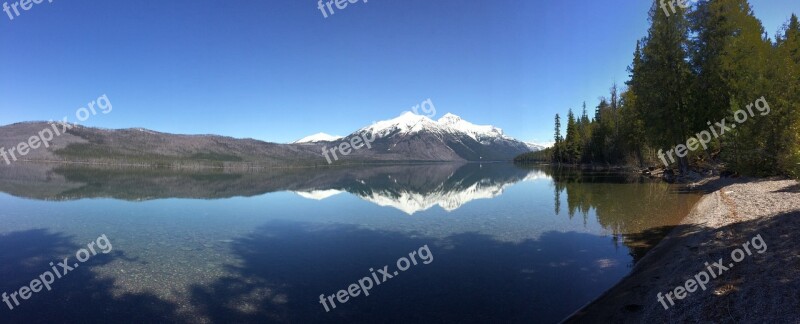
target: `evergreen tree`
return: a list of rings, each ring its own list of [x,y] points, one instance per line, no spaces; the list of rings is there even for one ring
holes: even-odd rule
[[[555,131],[554,140],[555,142],[553,147],[554,149],[554,155],[553,157],[556,162],[563,162],[562,153],[562,146],[561,125],[560,118],[559,114],[555,114]]]
[[[718,1],[701,0],[697,5],[695,10],[689,15],[692,32],[696,35],[690,44],[693,73],[697,74],[692,86],[694,93],[692,115],[692,130],[697,131],[707,128],[706,121],[716,121],[729,116],[730,92],[726,87],[721,57],[724,53],[727,45],[736,28],[728,19],[730,5],[725,3],[728,0]]]
[[[690,132],[691,117],[690,112],[690,86],[692,78],[691,70],[687,61],[688,35],[689,31],[684,9],[676,6],[676,13],[668,16],[659,11],[659,1],[655,0],[650,10],[651,26],[643,43],[641,60],[636,68],[638,76],[634,93],[642,113],[649,138],[656,147],[669,148],[685,141]],[[688,168],[688,157],[678,157],[680,169],[685,172]]]
[[[774,135],[777,141],[781,142],[778,153],[777,162],[781,172],[796,177],[800,177],[800,23],[797,16],[793,14],[783,29],[783,33],[776,36],[776,47],[770,62],[770,80],[772,80],[770,87],[771,97],[775,100],[773,116],[777,123]]]
[[[718,72],[723,83],[715,86],[718,91],[724,91],[728,93],[727,119],[729,124],[735,124],[733,113],[744,108],[763,96],[768,101],[776,102],[768,93],[767,72],[767,63],[770,59],[771,43],[764,37],[765,33],[760,21],[755,17],[747,0],[716,0],[709,3],[713,15],[719,18],[712,19],[723,26],[717,27],[707,25],[703,28],[715,28],[722,33],[722,51],[714,60],[718,62]],[[722,136],[722,158],[737,170],[747,174],[767,174],[776,168],[778,152],[782,150],[780,140],[775,132],[781,127],[781,121],[774,117],[782,114],[774,110],[771,116],[754,116]]]
[[[639,69],[642,59],[641,42],[637,41],[635,48],[633,62],[628,68],[630,80],[626,83],[628,90],[622,94],[625,108],[621,115],[622,124],[626,126],[623,131],[622,139],[627,151],[634,156],[639,164],[642,165],[646,163],[643,150],[647,147],[644,118],[636,99],[637,87],[640,81],[639,73]]]
[[[568,112],[567,130],[566,139],[566,155],[568,163],[576,163],[580,162],[580,146],[581,140],[580,140],[575,117],[571,109],[569,109]]]
[[[629,90],[623,92],[621,96],[622,100],[622,108],[620,112],[620,119],[621,123],[620,132],[620,140],[619,145],[622,152],[635,161],[638,165],[642,166],[646,163],[643,152],[646,146],[645,141],[645,133],[644,122],[636,104],[636,98],[634,92]]]
[[[595,110],[594,125],[592,129],[590,148],[591,160],[597,163],[606,163],[610,162],[606,158],[606,138],[608,133],[608,116],[609,106],[608,102],[605,98],[601,98],[599,103]]]
[[[592,163],[591,154],[588,153],[590,149],[591,137],[592,129],[593,125],[588,115],[586,102],[584,101],[582,105],[582,114],[579,121],[581,126],[580,129],[580,136],[581,140],[580,144],[581,150],[581,162],[586,163]]]

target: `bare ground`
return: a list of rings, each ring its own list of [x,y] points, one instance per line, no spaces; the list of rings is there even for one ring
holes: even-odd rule
[[[789,180],[720,179],[716,178],[697,185],[708,192],[680,225],[673,228],[659,228],[652,231],[671,230],[670,234],[635,266],[631,273],[617,285],[567,319],[564,323],[654,323],[659,322],[740,323],[761,322],[800,323],[800,182]],[[760,234],[768,248],[763,254],[753,253],[715,279],[711,279],[705,291],[698,289],[666,310],[657,299],[658,292],[665,294],[707,268],[704,263],[712,264],[722,258],[725,265],[731,263],[731,252]]]

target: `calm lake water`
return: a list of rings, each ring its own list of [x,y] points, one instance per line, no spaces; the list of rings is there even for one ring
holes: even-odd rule
[[[686,214],[699,197],[669,185],[620,174],[518,167],[510,164],[442,164],[407,166],[380,166],[325,170],[290,170],[266,172],[181,172],[153,169],[93,169],[55,165],[21,164],[0,169],[0,292],[13,294],[69,256],[69,264],[77,264],[76,253],[105,234],[112,247],[108,254],[93,246],[98,253],[51,284],[51,289],[30,294],[28,299],[0,304],[0,322],[40,322],[333,323],[554,323],[593,299],[624,277],[639,257]],[[382,283],[342,303],[334,296],[323,305],[319,295],[334,295],[367,277]],[[413,252],[416,263],[399,272],[397,261]],[[378,273],[387,265],[391,280]]]

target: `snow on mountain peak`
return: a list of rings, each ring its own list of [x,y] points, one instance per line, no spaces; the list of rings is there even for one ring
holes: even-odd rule
[[[437,133],[445,133],[466,135],[478,141],[483,143],[490,139],[500,138],[510,140],[511,138],[503,134],[502,129],[489,125],[476,125],[464,120],[460,117],[452,113],[448,113],[436,121],[424,116],[408,111],[393,119],[377,122],[368,127],[360,129],[360,132],[369,132],[379,137],[382,137],[397,132],[404,134],[410,134],[425,130]]]
[[[303,138],[293,142],[294,144],[307,143],[311,143],[325,141],[334,141],[343,138],[342,136],[335,136],[324,133],[320,132],[322,133],[317,133]]]
[[[437,205],[448,212],[456,210],[465,204],[474,200],[493,198],[503,194],[506,188],[514,183],[489,183],[481,181],[474,183],[468,187],[456,189],[445,189],[441,188],[434,191],[423,193],[412,190],[401,190],[397,191],[372,189],[365,192],[358,191],[352,193],[364,200],[386,207],[393,207],[410,215],[427,210]],[[315,190],[295,193],[307,199],[322,200],[347,191],[333,189],[326,190]]]
[[[511,139],[511,138],[503,134],[502,129],[489,125],[476,125],[469,122],[454,114],[449,113],[440,118],[438,122],[462,133],[464,133],[471,137],[477,141],[482,142],[488,138],[496,138]]]
[[[314,190],[302,192],[294,192],[303,197],[308,199],[319,200],[323,200],[335,195],[339,194],[344,192],[344,191],[333,189],[329,189],[325,190]]]
[[[441,118],[437,121],[440,123],[449,125],[458,123],[458,122],[463,120],[460,116],[455,115],[451,113],[447,113]]]
[[[425,116],[419,115],[409,111],[408,111],[393,119],[377,122],[367,127],[360,130],[370,132],[380,137],[382,137],[397,131],[404,133],[411,133],[439,128],[438,123]]]

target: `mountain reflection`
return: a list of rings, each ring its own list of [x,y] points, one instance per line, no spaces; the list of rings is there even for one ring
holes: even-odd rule
[[[43,200],[74,200],[88,198],[109,198],[132,201],[139,201],[168,198],[211,199],[257,196],[273,192],[290,191],[308,199],[323,200],[342,193],[349,193],[374,204],[395,208],[410,215],[437,206],[447,211],[453,211],[474,200],[495,198],[501,195],[507,187],[524,180],[543,179],[553,187],[553,214],[584,218],[584,223],[592,216],[612,235],[626,235],[629,240],[636,234],[676,225],[687,214],[697,200],[697,196],[677,193],[676,186],[639,177],[612,172],[595,172],[570,169],[543,167],[522,168],[508,163],[383,165],[325,169],[279,169],[257,172],[218,170],[195,171],[163,169],[95,167],[53,164],[21,164],[10,167],[0,167],[0,191],[19,197]]]
[[[235,197],[250,197],[278,191],[293,191],[306,198],[321,200],[345,191],[381,206],[390,206],[411,214],[438,205],[448,211],[457,209],[465,203],[476,199],[491,198],[501,194],[504,187],[523,180],[531,174],[545,176],[539,171],[532,171],[501,163],[483,164],[441,164],[368,166],[349,168],[321,169],[284,169],[259,172],[237,172],[217,170],[192,171],[180,170],[133,168],[104,168],[58,165],[25,164],[19,166],[0,168],[0,191],[19,197],[47,200],[72,200],[88,198],[111,198],[123,200],[136,201],[170,198],[215,199]]]

